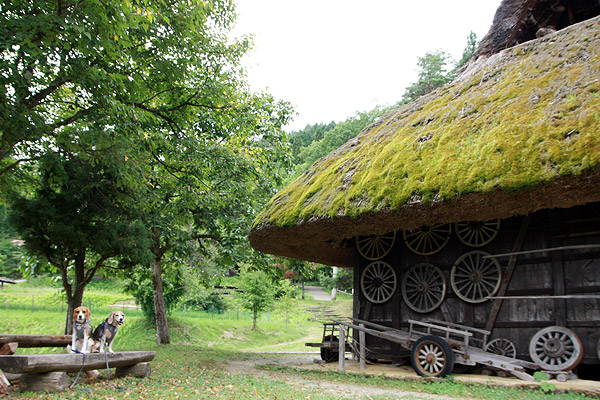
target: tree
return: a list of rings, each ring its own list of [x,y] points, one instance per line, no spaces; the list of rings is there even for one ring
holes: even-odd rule
[[[418,81],[407,87],[402,99],[402,103],[407,103],[416,99],[438,88],[443,86],[452,80],[447,71],[446,67],[450,59],[450,55],[443,51],[439,50],[433,52],[427,52],[423,57],[419,57],[417,64],[419,68]]]
[[[242,278],[241,285],[242,292],[238,294],[238,298],[242,307],[243,308],[253,313],[253,330],[257,330],[257,320],[261,312],[268,310],[272,307],[274,300],[274,289],[269,283],[268,275],[261,271],[244,271],[241,275]]]
[[[74,1],[10,0],[0,5],[0,84],[0,165],[0,189],[8,189],[10,180],[29,172],[28,168],[47,153],[60,151],[91,159],[115,147],[122,150],[120,183],[137,194],[134,202],[151,237],[152,261],[145,264],[153,273],[158,343],[170,342],[161,281],[163,256],[169,251],[185,251],[191,241],[215,240],[228,245],[236,237],[245,237],[246,229],[238,224],[253,214],[264,193],[272,194],[273,180],[280,179],[281,170],[289,161],[286,136],[281,128],[292,114],[289,104],[276,101],[270,95],[249,93],[239,61],[251,45],[248,39],[231,40],[227,35],[235,19],[233,0],[186,1],[98,0]],[[25,184],[24,191],[33,190]]]
[[[467,39],[467,44],[463,52],[462,57],[457,63],[453,71],[453,75],[456,75],[456,72],[468,62],[476,51],[478,43],[476,34],[472,30]]]
[[[113,259],[120,257],[142,263],[147,256],[149,239],[145,227],[141,224],[135,208],[127,207],[134,200],[130,191],[120,185],[118,163],[90,164],[78,158],[50,153],[40,160],[39,168],[40,182],[32,196],[23,196],[14,200],[10,216],[11,220],[25,242],[27,250],[37,257],[46,260],[50,268],[60,273],[68,304],[66,318],[65,333],[71,332],[73,310],[81,304],[85,287],[100,269],[108,266]]]

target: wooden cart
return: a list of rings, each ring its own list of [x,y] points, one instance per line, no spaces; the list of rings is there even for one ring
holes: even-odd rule
[[[362,335],[367,334],[399,344],[404,348],[410,350],[412,366],[418,375],[432,377],[444,377],[451,373],[455,363],[472,366],[477,364],[505,371],[523,380],[531,381],[535,380],[525,369],[538,370],[540,366],[531,362],[520,360],[495,349],[488,341],[489,331],[469,327],[437,320],[429,320],[425,322],[409,320],[409,331],[395,329],[363,320],[353,319],[353,323],[338,321],[332,321],[339,326],[339,337],[349,337],[345,330],[352,329]],[[359,340],[360,352],[359,357],[362,363],[366,356],[364,340]],[[340,354],[339,360],[341,369],[343,369],[343,358]]]

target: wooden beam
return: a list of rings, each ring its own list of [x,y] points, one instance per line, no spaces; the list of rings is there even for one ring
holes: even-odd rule
[[[524,242],[525,237],[528,230],[531,219],[531,215],[526,215],[522,221],[521,226],[513,247],[513,250],[510,254],[510,258],[506,269],[503,275],[499,290],[496,295],[500,297],[504,296],[506,292],[516,265],[520,251]],[[501,298],[495,300],[485,327],[485,330],[491,332],[493,329],[503,302]]]
[[[14,373],[38,373],[55,371],[74,372],[78,372],[82,366],[84,371],[96,369],[106,369],[105,353],[92,353],[85,355],[85,363],[82,354],[52,354],[20,355],[0,356],[0,369],[7,372]],[[107,355],[108,364],[110,368],[128,366],[142,362],[150,362],[155,356],[155,352],[151,351],[131,351],[129,352],[120,352]]]
[[[18,343],[18,346],[23,348],[38,347],[65,347],[72,342],[72,335],[39,335],[17,334],[0,334],[0,344],[14,342]]]

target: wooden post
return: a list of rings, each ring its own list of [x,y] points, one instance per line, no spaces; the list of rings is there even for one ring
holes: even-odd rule
[[[151,372],[151,368],[150,363],[144,362],[133,365],[125,367],[117,367],[115,373],[115,377],[133,376],[135,377],[144,378],[150,376]]]
[[[339,327],[339,372],[345,372],[345,333],[344,326],[340,324]]]
[[[361,329],[360,331],[359,329],[359,338],[360,354],[359,359],[360,365],[360,369],[363,370],[366,368],[366,351],[365,342],[366,336],[365,332]],[[364,324],[359,324],[360,328],[364,328]]]
[[[61,392],[67,389],[69,382],[66,372],[57,372],[39,373],[27,373],[22,375],[20,380],[19,389],[22,391],[27,391],[40,392],[44,391],[51,392]]]

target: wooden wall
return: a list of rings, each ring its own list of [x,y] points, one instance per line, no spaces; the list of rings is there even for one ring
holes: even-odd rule
[[[538,252],[517,256],[511,278],[506,289],[505,296],[535,296],[540,298],[502,300],[492,330],[492,338],[505,338],[511,340],[516,346],[519,358],[529,359],[529,343],[533,335],[541,328],[553,325],[566,327],[574,331],[582,341],[584,350],[583,364],[599,364],[598,348],[600,337],[600,299],[595,298],[557,299],[543,297],[552,296],[575,295],[600,296],[600,247],[584,249]],[[489,322],[494,306],[494,300],[477,304],[466,302],[455,294],[450,283],[450,274],[455,261],[462,255],[473,250],[481,250],[494,255],[513,251],[525,217],[520,216],[501,220],[499,233],[491,243],[477,249],[468,246],[458,240],[454,228],[448,243],[440,252],[430,255],[417,255],[406,246],[402,232],[397,232],[393,249],[382,260],[393,266],[397,276],[397,287],[392,297],[383,304],[370,303],[362,292],[360,282],[362,272],[372,261],[364,258],[356,251],[354,274],[355,281],[354,317],[367,320],[399,329],[406,328],[408,319],[423,320],[433,318],[485,329]],[[525,251],[579,245],[600,244],[600,202],[566,209],[543,210],[531,215],[520,250]],[[402,276],[413,266],[420,263],[430,263],[441,269],[446,279],[446,296],[440,307],[430,313],[418,313],[409,308],[403,300],[401,289]],[[407,354],[399,346],[370,337],[366,346],[372,351],[370,358],[395,360]],[[509,257],[497,258],[505,275],[509,268]]]

